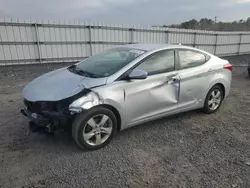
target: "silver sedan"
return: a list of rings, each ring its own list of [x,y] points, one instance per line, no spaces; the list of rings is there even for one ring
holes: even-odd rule
[[[53,71],[38,77],[26,86],[23,91],[25,108],[20,111],[30,119],[30,130],[35,131],[41,129],[45,129],[51,133],[60,128],[71,128],[73,137],[79,148],[98,149],[108,144],[116,132],[157,118],[195,109],[202,109],[206,113],[213,113],[218,110],[224,98],[229,94],[232,75],[232,66],[228,61],[215,56],[204,51],[193,48],[180,45],[152,44],[131,44],[108,50],[90,57],[76,64]]]

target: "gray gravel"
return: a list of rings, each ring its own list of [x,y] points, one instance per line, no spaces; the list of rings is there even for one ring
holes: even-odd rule
[[[69,133],[61,131],[54,136],[49,136],[45,134],[34,133],[28,136],[26,134],[28,119],[20,115],[19,111],[22,106],[22,99],[21,92],[24,85],[38,75],[61,66],[62,64],[55,65],[42,65],[7,67],[0,69],[0,187],[8,188],[21,187],[33,188],[56,187],[183,187],[250,187],[250,81],[245,67],[235,67],[233,73],[232,91],[216,114],[207,115],[197,110],[158,120],[120,132],[107,147],[97,151],[81,151],[75,144]],[[235,65],[245,65],[250,56],[239,56],[227,58]]]

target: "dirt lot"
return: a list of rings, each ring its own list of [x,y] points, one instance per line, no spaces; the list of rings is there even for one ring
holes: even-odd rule
[[[232,91],[216,114],[206,115],[198,111],[193,111],[147,123],[124,131],[118,134],[108,146],[101,150],[90,152],[82,152],[75,144],[69,133],[57,132],[55,136],[49,136],[44,134],[34,133],[29,136],[26,135],[28,120],[19,113],[22,103],[22,97],[21,92],[25,84],[40,74],[62,66],[60,63],[56,65],[42,65],[11,67],[0,67],[0,187],[8,188],[21,187],[35,188],[52,187],[210,187],[250,187],[250,79],[247,75],[246,67],[235,67],[233,73]],[[229,61],[235,65],[246,65],[246,61],[250,56],[231,57]]]

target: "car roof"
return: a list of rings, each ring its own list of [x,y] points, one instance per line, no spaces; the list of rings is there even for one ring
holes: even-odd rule
[[[128,44],[126,45],[122,45],[125,47],[139,49],[147,51],[151,51],[153,50],[160,49],[165,48],[163,49],[172,48],[179,48],[192,49],[199,50],[188,46],[179,45],[171,44]]]

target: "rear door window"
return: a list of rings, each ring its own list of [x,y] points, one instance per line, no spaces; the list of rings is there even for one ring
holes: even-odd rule
[[[197,52],[189,50],[179,50],[179,58],[180,62],[179,63],[180,69],[182,69],[194,67],[199,66],[205,63],[206,61],[206,56],[204,54]]]

